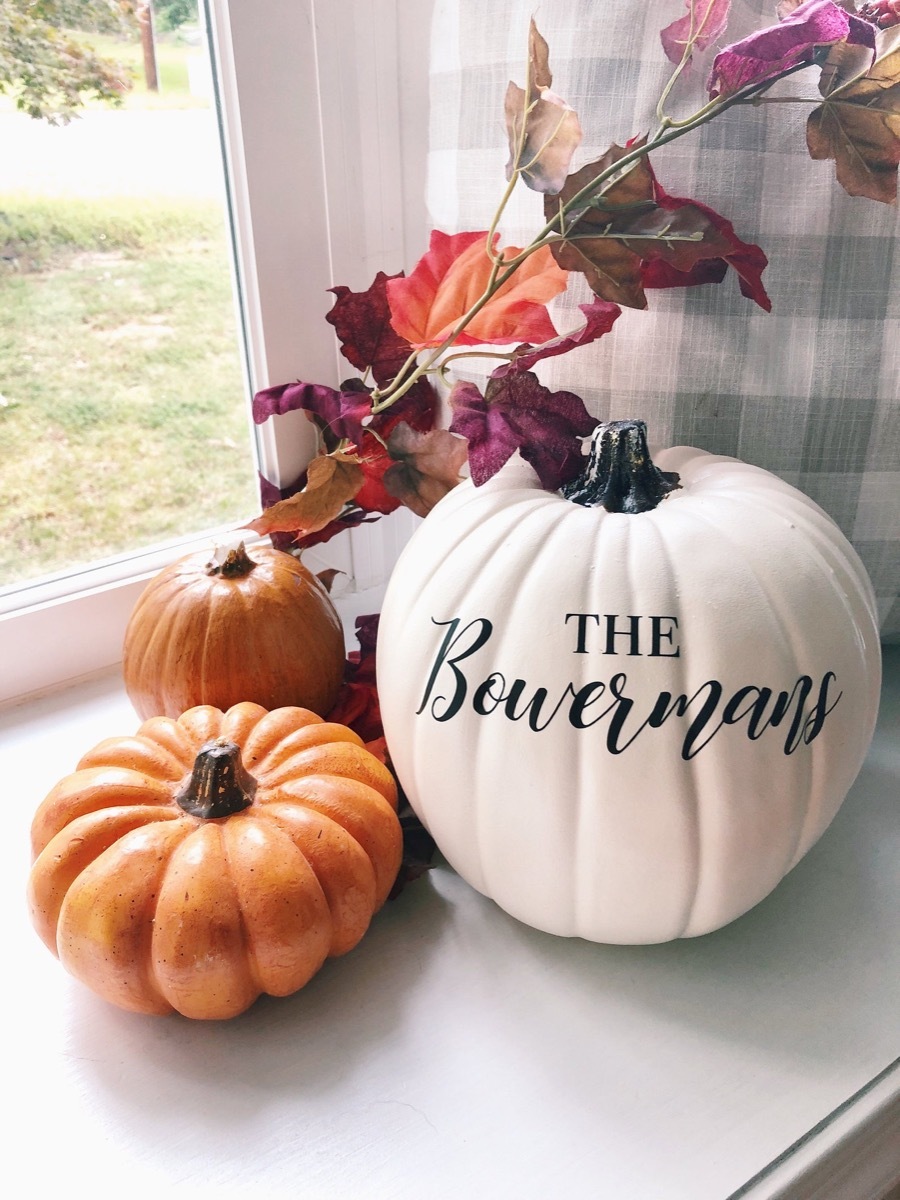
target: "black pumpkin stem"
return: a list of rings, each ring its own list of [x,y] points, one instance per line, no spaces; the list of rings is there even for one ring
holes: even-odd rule
[[[205,743],[198,752],[192,771],[175,796],[176,803],[187,813],[205,819],[224,818],[251,806],[257,787],[256,779],[243,767],[239,747],[228,739],[218,738]]]
[[[258,564],[249,556],[242,541],[237,547],[229,550],[223,560],[219,560],[219,551],[217,550],[212,559],[206,564],[205,569],[207,575],[225,578],[242,578],[249,574]]]
[[[669,493],[681,487],[679,474],[660,471],[651,460],[647,444],[645,422],[638,420],[610,422],[599,426],[594,432],[588,461],[583,473],[561,489],[563,496],[570,501],[587,506],[601,506],[612,512],[637,514],[653,510]]]

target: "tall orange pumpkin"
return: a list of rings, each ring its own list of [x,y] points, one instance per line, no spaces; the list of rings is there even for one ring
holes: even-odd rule
[[[219,559],[204,552],[187,555],[160,572],[145,588],[133,611],[125,635],[123,666],[125,689],[142,719],[157,715],[177,716],[194,705],[209,704],[222,709],[243,701],[253,701],[269,709],[295,705],[326,714],[334,705],[343,677],[345,650],[340,620],[324,586],[295,556],[270,548],[254,548],[252,559],[242,544]]]
[[[283,997],[300,989],[330,956],[343,954],[358,944],[395,881],[403,853],[394,777],[351,730],[296,707],[269,711],[244,702],[223,713],[210,706],[195,707],[176,720],[159,716],[143,723],[135,736],[106,739],[80,760],[77,771],[58,782],[37,811],[32,826],[33,865],[28,886],[30,913],[37,932],[70,973],[112,1004],[139,1012],[218,1020],[238,1015],[262,993]]]

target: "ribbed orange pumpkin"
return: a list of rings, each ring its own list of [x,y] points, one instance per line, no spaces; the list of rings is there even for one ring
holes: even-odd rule
[[[176,720],[159,716],[143,723],[135,736],[106,739],[81,759],[77,770],[55,786],[37,811],[32,826],[33,866],[27,888],[35,930],[71,973],[108,1002],[133,1011],[220,1020],[242,1013],[262,992],[281,997],[299,990],[330,957],[352,950],[387,897],[401,865],[402,841],[393,776],[351,730],[296,707],[271,711],[244,702],[223,713],[210,706],[195,707]]]
[[[297,705],[326,714],[335,703],[343,676],[345,649],[340,620],[324,586],[295,556],[270,548],[255,548],[251,559],[242,544],[219,559],[204,552],[187,555],[160,572],[145,588],[133,611],[125,634],[123,672],[126,691],[141,718],[162,715],[175,717],[194,705],[207,704],[223,709],[243,701],[253,701],[269,709]]]

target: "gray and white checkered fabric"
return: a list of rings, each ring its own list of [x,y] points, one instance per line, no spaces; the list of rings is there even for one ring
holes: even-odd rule
[[[600,419],[644,418],[654,445],[684,443],[735,456],[771,470],[815,499],[841,526],[864,560],[875,587],[884,639],[900,640],[900,257],[897,208],[846,195],[834,180],[834,164],[811,161],[806,153],[804,127],[809,105],[792,103],[739,108],[653,154],[654,168],[666,191],[708,204],[732,221],[740,238],[761,245],[771,261],[763,276],[774,310],[768,315],[740,294],[733,272],[720,286],[650,292],[648,311],[625,310],[611,333],[597,343],[542,364],[537,371],[546,385],[578,392]],[[532,14],[549,45],[554,90],[578,111],[586,135],[572,170],[599,157],[609,146],[654,128],[657,99],[672,70],[661,49],[659,30],[686,11],[680,0],[436,0],[431,53],[431,115],[428,198],[431,223],[446,232],[487,228],[505,184],[506,145],[502,101],[509,79],[524,85],[528,24]],[[520,187],[501,227],[504,243],[523,245],[542,225],[541,198]],[[774,21],[774,0],[733,0],[729,42]],[[673,96],[674,116],[685,116],[701,104],[711,51],[696,61],[690,79]],[[574,329],[584,323],[576,305],[591,298],[585,285],[553,303],[558,330]],[[780,85],[776,94],[815,98],[815,73],[810,70]]]

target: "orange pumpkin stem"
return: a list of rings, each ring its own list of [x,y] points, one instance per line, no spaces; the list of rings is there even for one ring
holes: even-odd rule
[[[655,509],[667,495],[681,486],[678,473],[663,472],[652,462],[647,443],[645,422],[637,420],[602,423],[594,432],[588,462],[582,474],[562,488],[562,495],[573,502],[587,506],[601,506],[612,512],[638,514]]]
[[[256,780],[243,766],[239,746],[224,737],[205,742],[198,752],[192,771],[174,797],[179,806],[187,813],[208,820],[227,817],[252,805],[257,786]]]
[[[242,578],[249,574],[257,565],[255,561],[249,557],[242,541],[238,547],[229,550],[223,561],[219,561],[217,552],[206,566],[206,574],[212,576],[219,576],[225,578]]]

